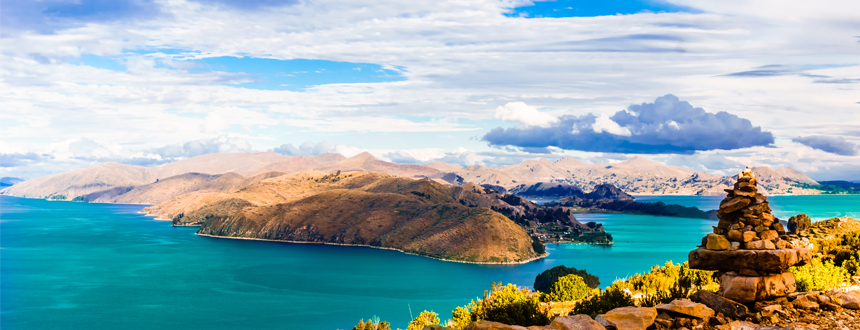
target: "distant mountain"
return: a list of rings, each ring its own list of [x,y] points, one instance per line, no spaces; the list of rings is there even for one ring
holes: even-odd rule
[[[25,179],[14,177],[3,177],[1,178],[0,179],[0,187],[6,187],[14,185],[22,182],[26,180]]]
[[[353,172],[337,175],[314,171],[307,171],[294,174],[274,177],[254,183],[234,193],[211,192],[186,194],[145,209],[149,213],[158,217],[172,219],[175,225],[199,225],[198,234],[220,237],[372,246],[396,249],[407,252],[447,260],[494,263],[521,262],[539,257],[532,247],[533,241],[523,229],[507,217],[489,208],[503,208],[523,213],[522,209],[485,196],[485,190],[472,184],[453,187],[440,184],[428,179],[418,180],[378,173]]]
[[[237,182],[246,178],[272,172],[291,173],[314,169],[326,172],[352,171],[380,172],[397,176],[416,177],[440,177],[444,174],[435,169],[418,165],[402,165],[379,160],[368,153],[363,153],[348,159],[339,154],[326,153],[315,156],[282,156],[270,151],[259,153],[221,153],[204,155],[152,167],[131,166],[113,162],[103,163],[90,167],[46,176],[29,180],[1,190],[2,194],[21,197],[44,198],[50,197],[59,200],[71,200],[81,196],[78,200],[107,201],[129,203],[149,203],[164,200],[165,196],[153,199],[158,194],[147,194],[135,192],[121,199],[119,195],[130,192],[132,188],[151,184],[161,180],[189,174],[183,178],[174,178],[172,182],[185,182],[185,188],[176,187],[170,188],[165,184],[157,185],[161,189],[190,192],[196,189],[208,189],[212,188],[201,182],[216,178],[196,176],[190,174],[202,174],[214,176],[230,173],[240,176],[232,179]],[[224,184],[223,188],[228,190],[230,176],[219,179],[215,184]],[[176,194],[167,194],[168,199]]]

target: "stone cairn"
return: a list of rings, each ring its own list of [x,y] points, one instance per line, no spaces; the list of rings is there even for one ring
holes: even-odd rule
[[[792,266],[804,264],[811,259],[808,249],[793,247],[782,223],[772,215],[766,196],[758,192],[755,177],[748,166],[738,177],[733,189],[726,189],[728,195],[721,203],[717,215],[719,222],[714,231],[703,238],[701,246],[689,253],[689,264],[691,269],[715,270],[721,281],[719,296],[745,304],[784,297],[796,290],[795,278],[787,269]]]

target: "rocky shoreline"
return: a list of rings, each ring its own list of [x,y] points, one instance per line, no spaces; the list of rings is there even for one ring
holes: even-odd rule
[[[195,235],[214,238],[243,240],[262,241],[284,243],[313,244],[324,245],[362,247],[385,250],[391,250],[400,252],[405,254],[423,257],[443,261],[459,263],[493,265],[509,265],[524,264],[545,258],[550,255],[547,251],[542,255],[525,260],[513,262],[481,262],[445,259],[404,251],[396,248],[357,244],[334,243],[328,242],[302,241],[279,240],[255,238],[222,236],[198,233],[195,233]]]

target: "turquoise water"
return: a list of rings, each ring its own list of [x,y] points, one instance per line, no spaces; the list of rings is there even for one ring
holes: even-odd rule
[[[376,315],[402,329],[420,310],[435,310],[447,319],[454,307],[464,305],[490,287],[492,280],[531,286],[537,273],[560,264],[585,269],[600,277],[603,287],[618,278],[649,270],[652,265],[671,260],[681,263],[715,222],[709,220],[610,214],[576,215],[582,221],[599,221],[614,237],[617,243],[611,247],[580,245],[549,245],[550,257],[523,265],[498,266],[452,263],[385,250],[365,248],[220,239],[194,236],[195,228],[173,228],[169,222],[153,220],[138,213],[142,206],[56,202],[0,196],[0,329],[143,329],[164,328],[189,329],[349,329],[360,319]],[[813,218],[841,210],[856,210],[860,199],[836,196],[817,199],[785,199],[815,211]]]
[[[774,215],[781,219],[786,220],[792,216],[802,213],[807,214],[814,221],[824,220],[836,217],[846,216],[860,220],[860,195],[809,195],[807,196],[773,196],[767,197]],[[646,202],[662,201],[668,204],[677,204],[685,206],[694,206],[704,210],[712,210],[718,208],[723,196],[634,196],[637,201]]]

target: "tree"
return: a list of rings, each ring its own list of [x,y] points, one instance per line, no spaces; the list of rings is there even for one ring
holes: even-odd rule
[[[572,275],[567,275],[560,278],[554,283],[547,298],[551,301],[575,301],[586,297],[591,290],[585,283],[581,276],[570,274]]]
[[[596,288],[601,284],[598,277],[587,273],[586,270],[578,270],[573,267],[567,267],[560,265],[547,270],[538,275],[536,278],[533,286],[536,291],[540,291],[546,293],[550,292],[553,284],[561,277],[572,274],[580,276],[589,288]]]
[[[538,240],[536,236],[531,236],[532,240],[532,246],[535,252],[539,255],[543,255],[546,251],[544,244]]]

